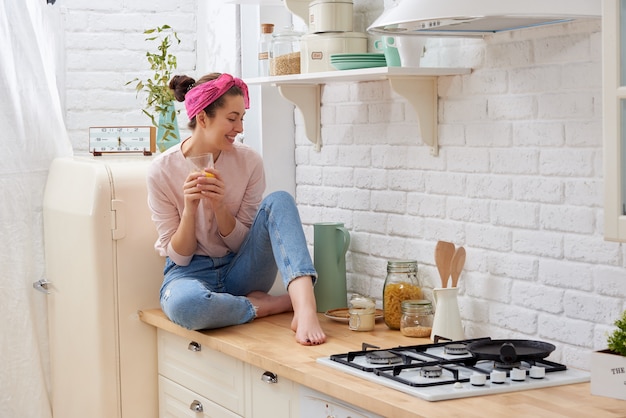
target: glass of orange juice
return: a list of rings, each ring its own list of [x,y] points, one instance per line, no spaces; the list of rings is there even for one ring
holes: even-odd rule
[[[207,177],[214,177],[214,175],[206,171],[207,168],[213,168],[214,164],[213,153],[206,153],[193,156],[187,156],[186,160],[191,171],[192,172],[198,172],[203,173]]]

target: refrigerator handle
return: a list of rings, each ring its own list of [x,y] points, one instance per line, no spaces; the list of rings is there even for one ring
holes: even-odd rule
[[[33,288],[41,292],[46,294],[50,294],[51,292],[50,288],[51,286],[51,282],[50,282],[44,278],[33,283]]]

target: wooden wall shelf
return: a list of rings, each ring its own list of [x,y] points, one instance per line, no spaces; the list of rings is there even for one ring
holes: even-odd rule
[[[294,104],[301,112],[303,116],[306,136],[314,145],[317,151],[321,150],[320,107],[321,85],[340,82],[356,82],[388,80],[393,91],[405,98],[412,106],[417,113],[423,141],[430,146],[432,155],[438,155],[437,116],[438,86],[438,77],[445,76],[470,74],[471,69],[465,68],[435,68],[375,67],[375,68],[335,71],[246,79],[247,83],[253,85],[271,85],[276,86],[283,97]]]

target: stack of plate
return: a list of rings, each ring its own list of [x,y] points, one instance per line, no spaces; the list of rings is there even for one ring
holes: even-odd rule
[[[341,54],[332,54],[330,57],[330,61],[332,66],[339,70],[344,70],[364,68],[379,67],[387,66],[384,54],[380,53],[343,53]]]

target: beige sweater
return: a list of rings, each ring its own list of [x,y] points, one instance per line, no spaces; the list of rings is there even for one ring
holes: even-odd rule
[[[247,234],[261,202],[266,185],[262,157],[249,146],[236,142],[232,151],[222,151],[214,166],[220,173],[226,185],[224,202],[236,220],[236,225],[233,231],[225,237],[219,234],[213,212],[208,202],[201,202],[196,221],[196,236],[198,243],[196,254],[217,257],[221,257],[230,252],[237,252]],[[148,204],[158,232],[158,238],[155,244],[155,248],[161,256],[167,256],[178,265],[187,265],[193,257],[177,254],[171,247],[170,240],[179,225],[184,206],[183,191],[183,183],[189,171],[180,143],[154,158],[147,176],[148,189]]]

